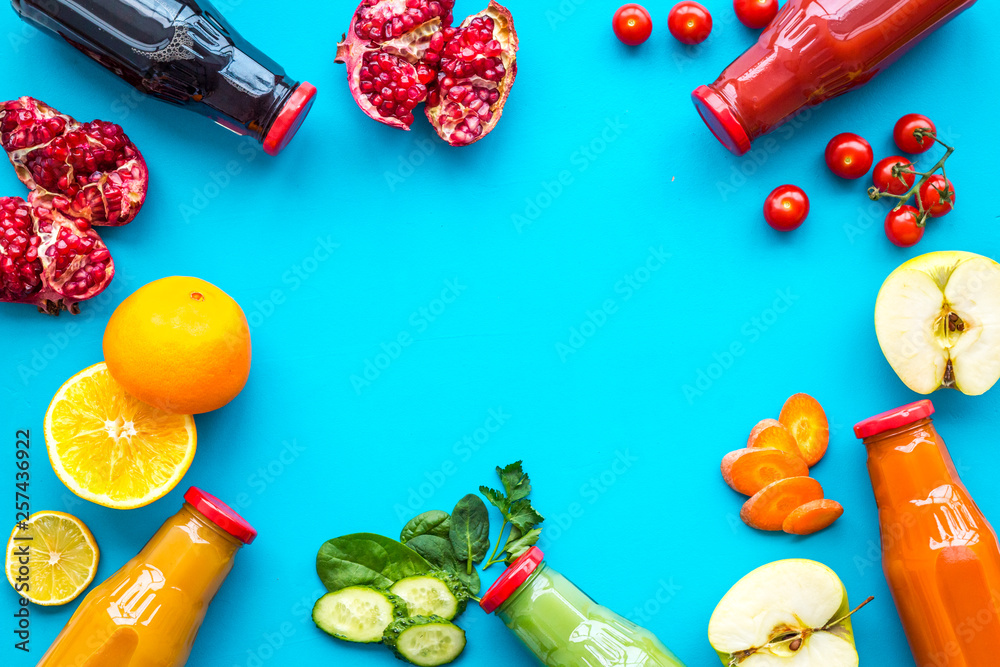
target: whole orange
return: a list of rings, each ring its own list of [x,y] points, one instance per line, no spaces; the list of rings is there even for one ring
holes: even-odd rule
[[[243,388],[248,378],[251,364],[251,345],[249,328],[244,312],[230,296],[212,284],[197,278],[176,276],[164,278],[145,285],[124,300],[111,316],[104,334],[103,347],[107,367],[113,378],[130,394],[165,411],[183,414],[199,414],[220,408],[230,402]]]

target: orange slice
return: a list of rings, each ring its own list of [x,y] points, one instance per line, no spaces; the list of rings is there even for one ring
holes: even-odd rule
[[[111,508],[128,509],[144,506],[162,497],[175,487],[190,466],[196,450],[196,432],[193,416],[168,413],[132,397],[112,378],[104,362],[85,369],[68,380],[52,399],[45,417],[44,432],[49,456],[55,473],[69,489],[82,498]]]

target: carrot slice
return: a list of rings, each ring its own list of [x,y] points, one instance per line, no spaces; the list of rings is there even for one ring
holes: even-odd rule
[[[751,431],[747,444],[747,448],[774,448],[806,460],[791,432],[776,419],[764,419],[757,423]]]
[[[829,427],[827,418],[823,409],[815,398],[803,393],[799,393],[790,397],[785,403],[780,413],[778,421],[785,426],[795,439],[807,464],[812,467],[825,455],[829,441]]]
[[[783,523],[792,511],[806,503],[823,498],[823,489],[817,480],[806,476],[799,476],[776,481],[765,487],[745,502],[741,510],[741,518],[748,526],[762,530],[773,531],[782,530]]]
[[[787,478],[808,475],[808,467],[801,458],[775,448],[744,448],[729,453],[722,459],[721,470],[725,482],[736,491],[749,496],[753,495],[772,482]]]
[[[793,510],[784,520],[782,526],[784,532],[797,535],[808,535],[827,528],[843,514],[844,509],[838,502],[827,499],[821,499],[808,502]]]

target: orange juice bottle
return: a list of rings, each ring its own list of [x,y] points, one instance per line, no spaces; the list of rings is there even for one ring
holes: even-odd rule
[[[927,399],[867,419],[854,427],[857,437],[863,438],[868,452],[868,466],[879,511],[884,571],[918,667],[983,667],[1000,664],[1000,550],[996,534],[962,483],[947,450],[930,417],[935,408]]]
[[[89,593],[39,663],[37,667],[181,667],[186,663],[209,604],[232,568],[236,551],[256,538],[256,532],[242,517],[214,496],[192,487],[184,496],[186,502],[178,513],[166,521],[140,552],[116,573]]]

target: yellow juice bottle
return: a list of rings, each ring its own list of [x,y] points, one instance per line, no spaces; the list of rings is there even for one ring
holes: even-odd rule
[[[240,515],[213,496],[193,487],[185,495],[185,503],[178,513],[166,521],[140,552],[112,576],[89,593],[39,663],[37,667],[180,667],[185,665],[209,605],[233,566],[236,551],[256,538],[256,532]]]

